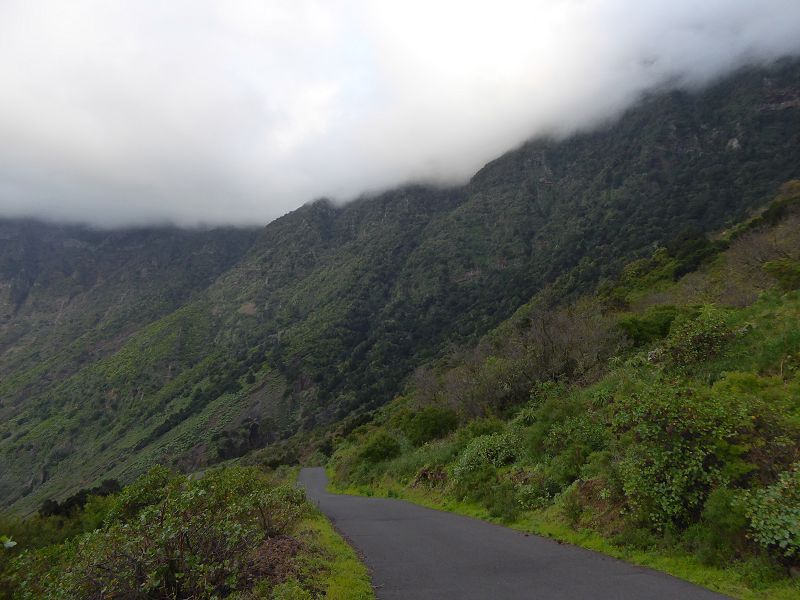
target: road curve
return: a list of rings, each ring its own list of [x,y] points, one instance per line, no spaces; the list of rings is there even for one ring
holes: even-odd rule
[[[709,600],[725,597],[660,572],[632,565],[598,553],[451,513],[430,509],[400,500],[339,495],[326,493],[327,476],[322,468],[305,468],[299,474],[299,482],[306,490],[308,496],[360,552],[371,571],[378,598],[388,600],[456,600],[553,599],[566,600],[589,599],[638,600]]]

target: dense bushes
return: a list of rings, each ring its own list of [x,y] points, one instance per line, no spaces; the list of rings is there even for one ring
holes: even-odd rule
[[[688,527],[684,535],[684,541],[696,554],[703,563],[722,567],[739,557],[745,550],[745,535],[748,523],[744,504],[736,491],[725,487],[719,487],[709,494],[698,522]]]
[[[491,517],[514,522],[524,511],[544,511],[547,519],[559,518],[575,529],[590,528],[604,534],[616,544],[648,551],[691,551],[700,563],[723,568],[740,563],[746,578],[781,577],[777,556],[783,564],[796,564],[800,555],[800,530],[797,526],[800,486],[797,466],[787,469],[800,456],[800,405],[796,404],[800,380],[791,357],[800,354],[797,320],[800,299],[790,295],[765,295],[760,302],[740,310],[682,306],[646,311],[641,321],[628,320],[652,346],[626,352],[611,361],[607,374],[593,385],[572,385],[566,380],[535,382],[528,391],[528,402],[514,410],[502,404],[493,417],[490,409],[440,439],[419,445],[414,442],[413,414],[406,408],[391,407],[377,419],[339,442],[333,456],[340,482],[381,484],[392,481],[482,507]],[[467,379],[460,388],[450,387],[467,399],[472,393]],[[447,387],[428,397],[448,402]],[[415,414],[440,415],[440,408]],[[483,378],[475,384],[483,387],[491,383]]]
[[[667,359],[671,365],[680,368],[688,367],[714,358],[722,351],[724,344],[733,334],[727,326],[726,315],[722,311],[710,306],[703,308],[696,317],[683,320],[674,324],[671,330],[664,349]]]
[[[513,461],[518,454],[519,441],[512,433],[495,433],[477,437],[470,442],[452,468],[452,476],[457,482],[469,474],[481,469],[486,466],[500,467]]]
[[[440,438],[454,430],[458,424],[458,419],[455,411],[434,406],[427,406],[415,412],[403,414],[400,420],[400,427],[402,431],[413,445],[419,446],[426,442]]]
[[[778,553],[789,560],[800,556],[800,463],[796,463],[790,471],[781,473],[776,483],[768,487],[750,492],[747,497],[747,514],[750,519],[753,539],[763,546]]]
[[[208,472],[198,479],[173,474],[162,468],[156,468],[116,497],[103,527],[68,540],[64,544],[22,554],[13,565],[12,577],[17,597],[24,599],[73,598],[135,598],[163,599],[227,597],[234,592],[247,592],[259,579],[278,583],[288,574],[287,565],[301,547],[289,535],[306,509],[303,492],[291,487],[273,485],[255,468],[233,468]]]
[[[654,306],[641,315],[630,315],[620,319],[619,326],[627,337],[632,341],[635,346],[641,346],[666,337],[679,311],[675,306]]]
[[[620,467],[623,488],[628,502],[639,518],[660,529],[672,524],[684,525],[692,519],[713,487],[726,481],[724,466],[727,460],[735,459],[737,450],[731,440],[748,415],[742,403],[735,397],[724,397],[698,389],[655,382],[653,387],[621,397],[615,404],[613,427],[618,435],[627,437],[624,443],[626,449]]]
[[[392,436],[382,431],[379,431],[367,441],[360,453],[360,458],[370,463],[375,463],[387,460],[395,457],[399,455],[401,451],[400,443]]]

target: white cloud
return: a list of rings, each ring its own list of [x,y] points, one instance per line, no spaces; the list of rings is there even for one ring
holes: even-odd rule
[[[489,1],[249,0],[73,0],[1,0],[0,5],[0,216],[26,215],[110,225],[171,221],[179,223],[263,223],[313,198],[325,195],[345,200],[360,193],[419,179],[448,182],[463,180],[489,159],[537,134],[563,135],[615,116],[647,90],[666,83],[699,86],[741,65],[800,53],[800,4],[795,0],[671,0],[499,0]]]

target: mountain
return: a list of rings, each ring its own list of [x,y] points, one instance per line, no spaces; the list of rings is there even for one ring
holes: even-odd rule
[[[794,573],[800,563],[800,338],[800,181],[791,181],[762,213],[700,244],[688,237],[631,263],[598,290],[557,307],[548,307],[536,297],[468,350],[443,357],[418,374],[398,398],[361,419],[344,420],[313,440],[326,457],[336,487],[356,494],[393,497],[503,523],[525,531],[549,536],[662,569],[735,598],[797,598],[800,586]]]
[[[574,298],[617,274],[625,263],[675,239],[695,240],[740,220],[770,199],[782,183],[800,176],[800,63],[784,61],[768,68],[750,68],[699,92],[669,91],[648,96],[613,124],[563,140],[534,140],[488,164],[462,187],[407,186],[340,206],[323,200],[304,206],[256,232],[228,230],[193,232],[165,229],[110,233],[11,221],[2,223],[1,269],[0,396],[0,504],[30,513],[46,498],[61,498],[110,477],[126,482],[159,461],[191,469],[237,456],[302,431],[380,406],[395,396],[414,369],[482,336],[545,288],[552,304]]]

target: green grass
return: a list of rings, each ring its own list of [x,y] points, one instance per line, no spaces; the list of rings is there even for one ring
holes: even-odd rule
[[[318,585],[324,592],[324,598],[331,600],[370,600],[375,598],[366,566],[359,560],[353,548],[336,532],[331,524],[321,513],[317,512],[300,525],[300,537],[313,536],[314,542],[325,552],[313,562],[320,567]]]
[[[352,495],[400,498],[426,507],[455,513],[500,524],[514,529],[547,537],[605,554],[633,564],[658,570],[707,588],[743,600],[793,600],[800,597],[800,581],[775,577],[771,569],[754,560],[741,562],[724,569],[704,565],[693,555],[673,549],[654,548],[645,550],[619,546],[595,532],[583,529],[577,530],[567,525],[557,506],[550,506],[541,510],[524,513],[522,517],[510,523],[492,517],[486,509],[478,505],[446,498],[436,492],[406,487],[385,476],[378,485],[342,487],[330,482],[328,489],[332,492]]]

